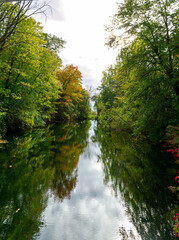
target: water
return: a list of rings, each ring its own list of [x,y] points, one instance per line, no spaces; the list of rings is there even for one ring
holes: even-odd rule
[[[0,157],[2,169],[0,176],[0,240],[22,240],[26,239],[47,240],[87,240],[91,239],[98,240],[160,240],[166,240],[175,239],[172,232],[173,216],[176,211],[176,204],[175,199],[167,188],[175,174],[175,167],[169,155],[147,143],[142,144],[135,141],[126,133],[106,133],[101,129],[97,129],[97,122],[92,122],[91,127],[88,121],[80,124],[62,125],[56,125],[43,129],[38,129],[13,137],[9,137],[7,146],[3,146]]]

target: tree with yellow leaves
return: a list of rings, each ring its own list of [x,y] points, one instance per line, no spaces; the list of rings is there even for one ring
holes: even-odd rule
[[[62,92],[59,97],[58,101],[58,105],[57,107],[58,109],[57,118],[61,119],[65,118],[70,119],[74,118],[77,119],[80,115],[82,119],[83,118],[79,111],[80,111],[80,109],[79,105],[86,105],[87,109],[89,109],[89,99],[87,102],[86,99],[88,95],[86,91],[84,95],[84,90],[82,87],[82,75],[80,71],[79,72],[78,67],[72,65],[68,65],[63,69],[58,71],[57,74],[57,78],[60,82],[61,84]]]

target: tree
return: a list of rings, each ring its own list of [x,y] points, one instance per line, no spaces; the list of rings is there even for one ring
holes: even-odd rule
[[[80,101],[74,102],[74,109],[75,115],[74,117],[79,120],[81,120],[88,119],[90,111],[91,111],[90,104],[90,99],[88,91],[86,89],[82,89],[81,93],[82,95],[82,100]]]
[[[110,111],[113,106],[114,102],[114,97],[115,99],[116,94],[114,90],[114,85],[115,85],[114,81],[115,71],[114,67],[110,66],[106,71],[103,71],[103,75],[102,82],[101,86],[99,87],[100,93],[98,97],[95,97],[95,108],[96,106],[98,116],[102,115],[104,119],[105,119],[109,118],[110,114]]]
[[[62,38],[58,38],[57,36],[46,33],[42,34],[44,35],[44,38],[46,42],[45,47],[49,49],[53,52],[57,53],[63,48],[64,48],[65,43],[66,45],[66,40],[65,42]]]
[[[17,0],[12,3],[8,3],[13,1],[2,1],[1,0],[0,7],[0,55],[7,41],[17,30],[18,25],[26,19],[32,16],[33,15],[41,13],[45,14],[46,9],[49,7],[47,3],[46,2],[39,4],[38,1],[30,0]]]
[[[46,43],[42,30],[42,27],[32,18],[28,18],[18,25],[16,33],[11,36],[6,43],[6,46],[1,53],[0,58],[0,67],[1,77],[0,90],[1,94],[0,96],[1,102],[0,106],[1,118],[1,122],[6,122],[6,128],[12,128],[23,127],[27,126],[31,127],[35,125],[43,125],[46,121],[50,119],[51,114],[55,112],[55,103],[59,93],[60,87],[59,83],[56,78],[56,69],[61,66],[61,61],[57,54],[49,49],[44,47]]]
[[[109,46],[114,47],[118,46],[120,40],[124,40],[128,39],[128,43],[130,43],[135,39],[142,39],[150,60],[148,64],[158,65],[170,82],[174,90],[176,95],[179,96],[179,87],[177,59],[178,49],[177,45],[178,33],[178,15],[177,0],[149,0],[145,1],[139,0],[126,0],[125,2],[118,5],[118,12],[113,16],[112,25],[108,29],[111,33],[108,43]],[[115,30],[119,30],[124,30],[120,37],[113,34]],[[137,60],[134,64],[138,65]]]
[[[106,121],[113,126],[126,127],[130,129],[137,135],[142,133],[148,136],[154,140],[160,139],[164,136],[165,130],[168,124],[173,122],[174,124],[178,121],[179,111],[177,102],[178,102],[175,92],[168,78],[159,65],[152,63],[152,57],[149,56],[147,46],[145,42],[142,39],[138,38],[131,43],[128,47],[124,48],[118,56],[116,63],[113,67],[113,74],[111,79],[111,74],[107,73],[106,76],[106,81],[104,78],[103,80],[100,94],[97,100],[98,111],[103,117],[102,119]]]
[[[76,104],[83,100],[82,89],[82,75],[78,68],[72,65],[67,65],[64,69],[57,71],[57,78],[59,82],[60,82],[62,87],[61,94],[59,95],[58,104],[58,111],[57,118],[73,118],[75,114],[75,104]]]
[[[179,85],[177,58],[177,39],[178,33],[176,16],[177,18],[176,1],[155,1],[127,0],[123,3],[119,4],[118,12],[114,17],[110,28],[111,34],[108,45],[112,47],[117,47],[120,40],[128,39],[121,49],[119,54],[113,67],[113,76],[108,72],[106,75],[106,80],[102,81],[101,92],[97,100],[106,118],[107,122],[118,126],[122,125],[132,130],[134,134],[138,136],[142,133],[154,140],[158,140],[164,137],[166,127],[170,124],[177,124],[179,119],[178,96],[178,83]],[[124,33],[120,36],[113,35],[114,31],[122,29]],[[109,100],[110,93],[113,95],[111,103]],[[108,111],[108,105],[110,106]]]

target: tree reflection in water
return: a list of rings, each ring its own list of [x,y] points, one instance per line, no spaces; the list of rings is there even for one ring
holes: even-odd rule
[[[87,144],[88,131],[90,124],[88,122],[80,124],[75,124],[67,125],[61,124],[57,126],[50,126],[46,128],[33,130],[23,135],[14,137],[13,139],[9,139],[9,143],[1,149],[0,158],[1,167],[0,180],[0,239],[5,240],[9,239],[16,240],[26,240],[33,239],[34,234],[38,232],[43,223],[41,216],[47,204],[48,194],[49,189],[51,189],[55,195],[61,202],[65,198],[70,198],[71,191],[75,188],[77,179],[77,166],[80,153],[83,151]]]
[[[121,238],[120,240],[140,240],[141,239],[140,236],[136,236],[136,234],[134,234],[132,229],[128,230],[125,229],[125,227],[120,227],[119,230],[119,234]]]
[[[167,154],[157,147],[147,142],[142,143],[132,138],[128,133],[120,132],[104,132],[100,127],[95,132],[94,141],[99,141],[101,145],[101,155],[99,158],[103,165],[104,177],[105,184],[110,183],[117,197],[121,195],[125,203],[127,214],[129,215],[132,222],[136,228],[142,240],[166,240],[175,239],[172,230],[173,218],[176,208],[176,204],[173,197],[167,187],[172,184],[171,180],[174,179],[176,168],[174,165],[174,161]],[[119,229],[122,239],[134,239],[131,234],[125,230],[125,225]]]

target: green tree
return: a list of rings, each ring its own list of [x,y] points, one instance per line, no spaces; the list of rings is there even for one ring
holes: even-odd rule
[[[113,47],[117,47],[120,41],[128,39],[126,43],[122,48],[113,67],[113,72],[112,81],[109,72],[107,75],[107,81],[104,79],[101,87],[101,92],[97,100],[100,104],[100,107],[105,113],[108,109],[107,119],[108,123],[113,122],[115,126],[120,125],[131,128],[137,136],[142,133],[157,141],[164,137],[165,131],[168,124],[177,124],[179,119],[178,96],[178,82],[177,39],[178,35],[177,20],[177,14],[176,1],[155,1],[127,0],[123,3],[119,4],[117,13],[113,18],[112,24],[109,28],[111,35],[107,45]],[[113,96],[112,104],[108,110],[109,99],[109,91]],[[112,34],[117,32],[117,30],[123,30],[123,34],[119,36]],[[111,89],[107,92],[109,85]]]
[[[82,100],[77,102],[74,102],[74,118],[78,120],[84,120],[88,119],[89,114],[91,110],[90,105],[90,101],[89,94],[87,90],[83,88],[81,92],[82,96]]]
[[[115,68],[112,66],[111,66],[105,71],[103,71],[102,85],[97,89],[100,90],[100,94],[98,96],[94,97],[95,99],[95,107],[97,111],[98,118],[101,120],[105,120],[110,123],[112,115],[112,110],[114,106],[115,96],[116,98],[115,86],[115,82],[114,80],[116,72]]]
[[[61,61],[55,52],[53,52],[49,49],[44,47],[46,43],[41,27],[33,18],[29,18],[18,24],[17,32],[13,34],[6,43],[6,48],[1,52],[0,59],[0,63],[1,81],[0,86],[1,96],[0,94],[1,102],[0,108],[1,116],[1,122],[5,120],[7,128],[14,128],[27,126],[42,125],[44,124],[46,120],[50,119],[51,114],[55,112],[55,102],[58,97],[60,86],[56,79],[56,69],[61,66]]]
[[[165,76],[166,80],[170,81],[170,84],[173,88],[177,96],[179,96],[179,85],[178,74],[177,59],[178,49],[177,44],[178,40],[178,15],[177,0],[149,0],[145,1],[139,0],[126,0],[125,2],[118,5],[118,12],[114,15],[110,29],[112,33],[111,35],[108,42],[108,46],[117,46],[119,41],[119,36],[114,35],[113,31],[117,29],[122,29],[124,32],[120,38],[124,40],[125,38],[129,39],[129,44],[134,38],[143,40],[145,50],[148,54],[149,58],[148,64],[150,64],[158,66]],[[138,65],[137,60],[134,64]]]
[[[58,38],[57,36],[46,33],[42,34],[44,35],[44,38],[46,42],[45,47],[56,53],[60,52],[61,49],[64,48],[65,43],[66,45],[66,40],[65,42],[62,38]]]
[[[44,15],[47,8],[48,8],[48,4],[46,2],[42,3],[43,2],[39,3],[37,1],[31,0],[19,0],[15,1],[1,1],[0,4],[0,53],[5,47],[6,43],[13,33],[14,34],[17,30],[18,26],[21,22],[35,14],[44,13]]]

